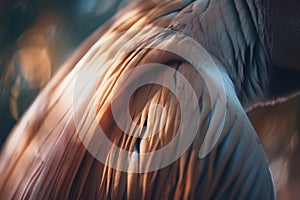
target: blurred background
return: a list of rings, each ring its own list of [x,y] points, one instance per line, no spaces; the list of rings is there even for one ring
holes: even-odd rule
[[[4,143],[5,139],[15,124],[43,87],[53,75],[59,67],[69,56],[84,39],[105,22],[120,8],[124,6],[127,2],[126,0],[0,0],[0,147]]]
[[[30,105],[37,95],[61,65],[87,36],[109,19],[112,15],[129,2],[128,0],[0,0],[0,149],[11,130],[26,109]],[[276,183],[279,199],[297,199],[300,195],[300,117],[300,94],[288,100],[275,105],[259,106],[252,110],[248,114],[265,148]]]
[[[300,94],[295,96],[284,102],[257,107],[249,112],[248,115],[262,142],[266,151],[267,156],[270,162],[270,167],[272,171],[277,190],[278,200],[295,200],[300,198],[300,120]]]

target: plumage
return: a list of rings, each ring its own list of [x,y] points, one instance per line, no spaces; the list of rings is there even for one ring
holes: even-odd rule
[[[263,148],[246,114],[244,108],[262,99],[263,91],[268,86],[262,74],[267,75],[269,68],[269,58],[264,45],[264,38],[258,33],[259,26],[256,20],[249,26],[240,22],[248,18],[237,12],[238,6],[251,8],[244,15],[254,16],[254,5],[224,0],[220,6],[220,1],[135,1],[125,8],[90,37],[66,63],[47,85],[28,110],[10,136],[0,156],[0,199],[15,199],[83,198],[92,199],[274,199],[275,195],[272,178]],[[165,70],[152,79],[162,79],[174,86],[186,103],[182,105],[170,89],[156,84],[149,84],[139,88],[132,94],[128,107],[133,121],[141,126],[153,126],[153,130],[149,128],[145,132],[135,127],[133,122],[129,122],[129,132],[122,131],[113,117],[112,102],[116,101],[117,108],[124,106],[122,99],[133,80],[147,77],[151,72],[151,68],[133,79],[127,74],[128,81],[118,89],[117,81],[126,74],[126,70],[142,68],[148,63],[158,63],[167,65],[175,72],[183,75],[195,92],[199,106],[188,112],[187,119],[192,122],[182,124],[184,132],[189,133],[189,128],[195,126],[193,122],[194,116],[200,115],[194,139],[188,149],[173,162],[159,169],[138,173],[129,172],[136,167],[151,169],[151,164],[159,162],[163,163],[172,155],[177,153],[188,135],[181,135],[177,145],[157,157],[146,160],[139,154],[156,150],[170,143],[176,135],[176,130],[181,124],[181,116],[192,101],[192,96],[185,95],[186,86],[176,79],[171,79]],[[208,86],[206,80],[216,76],[213,71],[207,70],[207,74],[198,73],[197,68],[204,70],[212,66],[201,65],[201,60],[194,55],[192,62],[158,47],[164,46],[177,48],[188,56],[194,47],[184,48],[189,36],[203,46],[211,54],[217,64],[223,85],[214,82]],[[107,151],[105,142],[98,139],[95,125],[100,124],[110,141],[122,149],[132,152],[127,162],[118,159],[120,154],[117,150],[111,148],[104,163],[96,159],[97,155]],[[221,134],[215,146],[202,158],[198,158],[201,147],[211,127],[215,130],[214,135],[221,129]],[[230,17],[229,11],[235,12],[239,19],[231,24],[224,23],[224,17]],[[148,138],[138,139],[127,134],[152,134],[157,129],[161,129],[159,133]],[[181,36],[172,35],[169,31],[158,31],[153,26],[180,32]],[[158,104],[164,108],[165,113],[158,108],[151,110],[151,106]],[[95,152],[90,152],[85,148],[86,141]],[[210,92],[223,91],[212,98]],[[117,163],[118,170],[113,168],[109,163]],[[243,27],[236,28],[239,23]],[[234,51],[228,53],[229,48]]]

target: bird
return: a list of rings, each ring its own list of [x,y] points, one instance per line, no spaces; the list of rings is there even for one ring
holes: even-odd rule
[[[120,11],[111,19],[88,38],[65,63],[48,83],[32,104],[10,135],[0,155],[0,197],[7,199],[67,198],[76,199],[231,199],[275,199],[275,190],[267,158],[259,138],[246,114],[246,110],[250,109],[259,102],[270,101],[288,90],[270,90],[269,74],[276,61],[270,51],[272,44],[265,33],[273,31],[264,26],[265,10],[264,2],[252,1],[198,1],[180,0],[150,1],[134,1]],[[131,92],[132,87],[137,90]]]

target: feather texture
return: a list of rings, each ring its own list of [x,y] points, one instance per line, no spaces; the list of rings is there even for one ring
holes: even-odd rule
[[[188,6],[189,1],[152,1],[132,3],[89,39],[76,56],[66,64],[44,89],[24,116],[11,135],[1,154],[0,161],[0,199],[51,199],[55,198],[94,199],[229,199],[274,199],[273,186],[268,164],[259,140],[246,115],[235,91],[234,85],[222,65],[218,64],[220,69],[226,96],[210,97],[210,90],[218,89],[218,83],[212,89],[207,86],[203,75],[197,72],[197,63],[192,63],[177,55],[158,49],[158,45],[183,44],[185,38],[176,38],[166,32],[159,32],[134,31],[134,29],[156,26],[166,28],[173,22],[173,14]],[[90,148],[96,148],[99,154],[105,151],[105,141],[95,140],[97,134],[93,130],[93,124],[100,124],[110,141],[122,149],[132,152],[128,167],[143,166],[150,168],[152,163],[163,162],[179,148],[188,136],[190,124],[183,124],[186,135],[182,134],[177,146],[155,158],[144,159],[139,155],[134,154],[154,151],[170,143],[176,134],[181,122],[180,118],[190,103],[179,104],[178,99],[168,88],[155,84],[148,84],[137,89],[132,95],[128,106],[133,122],[142,126],[147,125],[146,133],[134,127],[134,123],[129,122],[129,132],[121,131],[114,118],[111,104],[114,100],[126,95],[126,87],[130,86],[131,82],[114,92],[117,87],[117,81],[130,69],[135,69],[149,63],[161,63],[169,66],[177,77],[177,72],[183,75],[196,93],[199,108],[189,112],[188,120],[193,121],[193,116],[200,113],[199,127],[192,143],[178,159],[161,169],[140,173],[133,173],[117,170],[106,164],[116,160],[121,165],[118,152],[111,150],[107,156],[107,163],[100,162],[87,150],[78,133],[82,132]],[[202,160],[198,157],[201,146],[211,125],[217,130],[222,123],[216,120],[221,113],[224,120],[221,135],[214,148]],[[179,94],[188,102],[192,97],[185,94],[186,88],[175,78],[171,80],[165,70],[155,78],[165,80],[178,89]],[[160,129],[158,133],[147,138],[139,139],[128,134],[144,135],[153,133]],[[136,48],[124,55],[117,54],[124,48],[131,45]],[[96,93],[89,84],[97,73]],[[78,76],[82,76],[83,68],[88,72],[77,87]],[[128,30],[132,30],[111,41],[106,39]],[[164,107],[164,113],[158,107],[151,109],[152,104]],[[79,106],[74,114],[74,100]],[[80,91],[73,101],[74,90]],[[89,98],[88,94],[97,94],[95,98]],[[96,117],[89,117],[94,110]],[[147,73],[142,73],[140,77],[147,77]],[[73,121],[79,115],[79,123]],[[122,102],[116,106],[122,107]],[[226,97],[227,101],[221,102]],[[188,51],[184,48],[180,51]]]

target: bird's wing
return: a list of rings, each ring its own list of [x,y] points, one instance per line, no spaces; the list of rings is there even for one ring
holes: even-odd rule
[[[42,199],[47,198],[148,199],[200,199],[221,199],[225,198],[252,199],[274,199],[273,186],[268,164],[261,145],[235,94],[232,83],[220,64],[210,65],[205,62],[194,51],[199,52],[197,45],[184,35],[142,25],[151,23],[163,27],[173,16],[163,15],[186,5],[176,1],[160,3],[154,13],[147,15],[149,7],[153,8],[157,4],[145,3],[144,10],[134,9],[130,6],[125,10],[127,14],[117,22],[112,23],[111,27],[85,54],[69,73],[70,66],[65,67],[46,87],[38,97],[14,130],[1,153],[0,161],[0,196],[5,199],[16,198]],[[162,16],[162,20],[156,22],[153,16]],[[132,88],[136,89],[132,95],[128,94]],[[147,85],[135,85],[136,81]],[[130,21],[131,17],[141,20]],[[130,30],[125,33],[117,34],[126,30]],[[142,129],[143,124],[148,128]],[[129,99],[123,99],[129,95]]]

